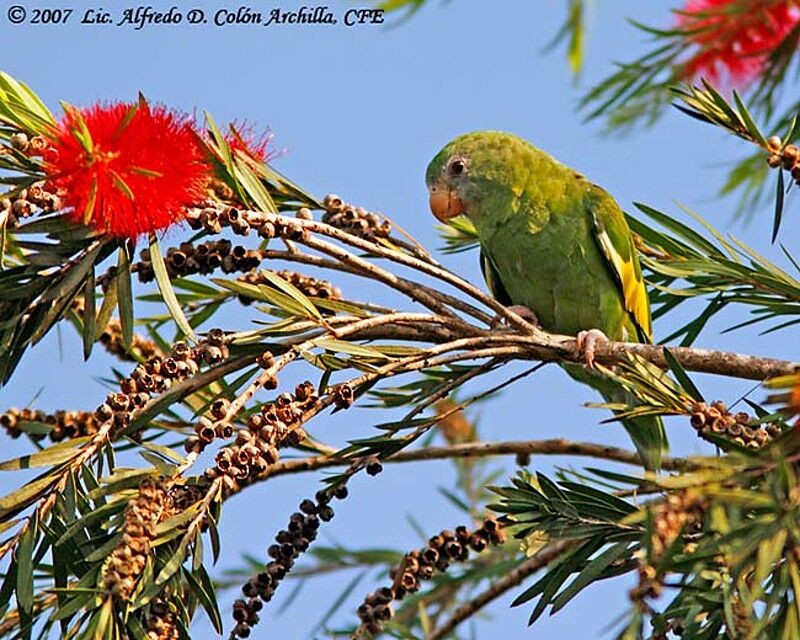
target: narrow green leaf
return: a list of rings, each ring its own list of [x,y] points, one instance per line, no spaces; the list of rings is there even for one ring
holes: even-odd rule
[[[542,614],[561,585],[594,553],[604,545],[604,540],[590,539],[585,543],[568,553],[553,571],[548,574],[549,578],[546,584],[542,590],[542,594],[528,620],[528,626],[532,625]]]
[[[132,290],[130,266],[130,257],[127,245],[121,245],[119,251],[116,280],[117,301],[122,332],[122,342],[125,347],[129,348],[132,342],[133,330],[133,307]]]
[[[784,204],[785,191],[784,178],[784,174],[783,170],[779,168],[776,189],[774,220],[772,234],[772,244],[776,241],[779,231],[782,219]]]
[[[266,212],[273,213],[277,212],[277,208],[268,191],[264,185],[246,164],[239,158],[235,158],[233,162],[234,168],[234,175],[236,179],[244,188],[247,194],[259,210]]]
[[[158,524],[155,529],[156,539],[153,546],[157,546],[162,543],[170,539],[175,537],[176,533],[172,533],[177,529],[184,529],[186,525],[198,515],[201,503],[199,502],[192,505],[185,510],[177,514]]]
[[[757,143],[763,146],[766,146],[766,141],[744,103],[738,93],[734,89],[733,94],[734,100],[738,108],[743,121],[748,131]]]
[[[114,599],[109,597],[105,601],[97,614],[97,620],[96,627],[91,636],[87,636],[87,640],[91,637],[94,640],[105,640],[110,639],[112,628],[115,625],[112,619]]]
[[[177,299],[174,290],[170,281],[160,248],[155,234],[150,234],[150,251],[152,264],[159,289],[172,317],[176,324],[186,337],[197,343],[197,338],[191,326],[187,320]]]
[[[318,347],[339,353],[345,353],[349,355],[384,360],[392,359],[375,348],[369,347],[331,338],[320,338],[314,341]]]
[[[162,585],[173,575],[177,572],[185,560],[190,540],[184,537],[174,554],[170,558],[158,574],[155,581],[155,585]]]
[[[90,531],[90,528],[97,523],[109,521],[118,513],[124,510],[127,503],[124,499],[114,501],[104,504],[91,511],[69,525],[55,542],[53,547],[60,547],[83,530]]]
[[[26,455],[0,463],[0,471],[18,470],[57,465],[73,458],[80,453],[79,447],[90,439],[92,436],[85,436],[76,439],[59,443],[35,453]]]
[[[97,315],[95,325],[95,331],[94,340],[97,341],[105,330],[111,318],[112,313],[117,306],[118,297],[117,293],[118,289],[118,281],[116,277],[110,279],[107,289],[104,294],[99,313]]]
[[[669,367],[684,390],[688,392],[696,401],[703,402],[704,398],[698,389],[694,384],[682,366],[672,354],[667,347],[663,347],[663,353]]]
[[[209,513],[206,522],[208,526],[208,533],[212,549],[212,558],[214,565],[218,561],[221,548],[220,538],[218,529],[215,518]]]
[[[5,518],[8,513],[15,511],[29,504],[34,501],[48,488],[58,480],[53,473],[48,474],[31,481],[16,491],[1,498],[0,499],[0,519]]]
[[[204,567],[200,566],[194,572],[184,569],[183,574],[186,578],[192,591],[196,596],[206,612],[213,627],[218,634],[222,634],[223,630],[222,622],[216,597],[216,592],[213,584]]]
[[[185,464],[185,458],[172,448],[167,446],[149,442],[142,441],[137,443],[137,445],[155,453],[179,465]]]
[[[322,316],[319,311],[309,299],[309,298],[293,285],[281,277],[277,273],[267,270],[263,270],[258,273],[272,284],[294,299],[306,309],[309,315],[321,321]]]
[[[22,536],[17,546],[16,555],[17,571],[16,597],[19,614],[19,627],[22,632],[21,637],[30,640],[32,632],[33,593],[34,551],[34,547],[38,531],[38,518],[34,515],[28,529]]]
[[[621,542],[611,546],[591,561],[587,565],[573,581],[553,599],[551,614],[555,614],[559,610],[584,589],[592,583],[614,562],[629,552],[629,542]]]
[[[83,354],[85,361],[89,358],[95,341],[96,327],[96,298],[95,293],[96,289],[94,264],[88,274],[84,289],[84,299],[83,330],[82,334],[83,340]]]

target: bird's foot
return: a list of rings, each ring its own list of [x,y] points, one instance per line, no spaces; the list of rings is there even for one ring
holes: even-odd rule
[[[609,339],[603,332],[598,329],[591,329],[582,331],[577,334],[576,340],[576,344],[578,351],[583,353],[585,363],[589,368],[594,368],[595,364],[594,356],[597,343],[608,343]]]
[[[530,309],[522,305],[511,305],[506,308],[534,326],[539,327],[539,320],[535,313]],[[491,329],[496,329],[505,322],[504,318],[500,315],[496,315],[493,319],[490,326]]]

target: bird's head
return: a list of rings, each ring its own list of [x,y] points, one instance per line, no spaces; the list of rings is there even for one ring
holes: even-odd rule
[[[459,136],[447,144],[431,161],[426,172],[426,183],[429,191],[431,211],[439,221],[444,222],[464,213],[476,223],[483,210],[482,204],[488,200],[495,200],[495,196],[511,195],[521,183],[519,174],[525,167],[526,156],[537,150],[524,140],[512,134],[492,131],[480,131]]]

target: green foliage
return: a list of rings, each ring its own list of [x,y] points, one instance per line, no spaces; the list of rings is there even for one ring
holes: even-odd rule
[[[179,271],[175,257],[186,245],[165,250],[151,237],[148,258],[137,261],[134,248],[67,223],[57,210],[3,231],[0,291],[0,373],[7,382],[24,353],[64,317],[78,330],[86,358],[98,342],[126,360],[105,382],[113,389],[84,430],[45,446],[60,416],[0,422],[10,433],[26,435],[37,449],[0,465],[0,473],[35,472],[0,502],[0,558],[5,563],[0,595],[0,637],[145,638],[157,617],[184,639],[199,612],[219,634],[233,625],[217,604],[220,589],[267,581],[264,558],[252,557],[217,583],[211,577],[221,544],[217,528],[226,499],[280,473],[339,466],[291,521],[307,535],[290,553],[305,556],[285,575],[297,585],[281,604],[288,607],[303,585],[330,571],[351,572],[348,587],[332,598],[318,630],[333,636],[354,632],[337,620],[350,595],[369,581],[382,583],[407,550],[314,545],[309,522],[328,523],[327,501],[357,473],[377,474],[384,464],[453,456],[458,481],[437,491],[472,527],[492,508],[515,539],[451,565],[397,603],[383,630],[399,638],[427,637],[456,627],[470,607],[498,583],[511,590],[533,573],[514,603],[531,607],[530,622],[560,610],[599,581],[634,572],[639,577],[619,638],[643,638],[645,621],[662,635],[680,630],[684,639],[791,638],[800,627],[796,469],[800,442],[786,421],[800,412],[795,374],[772,381],[774,414],[747,400],[756,415],[735,418],[703,398],[703,388],[677,350],[655,348],[646,356],[626,353],[598,371],[625,386],[632,404],[604,405],[623,415],[672,415],[774,427],[763,446],[747,448],[723,434],[707,437],[724,452],[720,457],[668,461],[671,474],[624,474],[607,469],[561,470],[553,478],[525,469],[508,482],[480,450],[518,454],[518,443],[482,443],[478,427],[448,431],[448,422],[475,403],[489,401],[551,360],[576,360],[572,340],[516,328],[506,310],[481,290],[435,262],[421,246],[390,222],[376,235],[369,214],[332,196],[321,201],[245,152],[232,149],[210,116],[207,143],[215,163],[215,187],[202,207],[227,222],[216,226],[196,214],[189,248],[221,233],[258,236],[192,271]],[[694,216],[686,223],[642,203],[630,220],[658,319],[695,298],[704,310],[665,339],[692,345],[710,320],[738,304],[753,316],[731,329],[762,323],[771,332],[800,322],[798,264],[784,248],[785,268]],[[731,103],[709,84],[651,96],[640,82],[650,83],[682,53],[669,48],[637,62],[589,100],[596,114],[620,108],[635,110],[621,119],[657,115],[660,100],[680,99],[683,112],[758,146],[761,159],[777,151],[762,131],[764,88],[757,89],[755,109],[737,94]],[[53,119],[28,88],[0,75],[0,139],[9,150],[14,133],[44,133]],[[388,301],[379,305],[315,288],[244,261],[254,256],[382,286]],[[167,505],[152,522],[141,566],[121,592],[111,570],[116,551],[132,548],[132,521],[153,484]],[[325,442],[324,415],[344,411],[356,402],[374,407],[374,431],[354,435],[341,450]],[[43,176],[38,162],[12,150],[0,154],[1,181],[13,193]],[[635,454],[597,445],[556,440],[533,443],[545,453],[584,454],[636,463]],[[567,40],[572,67],[580,69],[584,3],[571,1],[569,18],[557,41]],[[447,253],[476,247],[474,228],[462,217],[443,228]],[[228,332],[212,328],[222,308],[242,303],[251,307]],[[364,223],[339,226],[315,221],[310,208]],[[780,231],[785,169],[779,169],[773,230]],[[287,390],[279,379],[289,369],[316,381]],[[754,179],[741,169],[732,188],[753,188]],[[796,134],[791,120],[779,145],[783,151]],[[538,361],[519,373],[507,373],[516,360]],[[198,470],[198,457],[208,450],[213,464]],[[148,318],[140,313],[146,303],[159,304]],[[409,515],[424,542],[429,533]],[[422,2],[387,5],[416,10]]]
[[[511,486],[494,488],[502,500],[491,508],[506,516],[515,535],[537,550],[550,539],[574,540],[568,551],[547,566],[546,572],[516,598],[514,607],[537,599],[529,621],[533,623],[549,606],[553,614],[587,586],[601,580],[636,571],[654,595],[668,585],[673,594],[659,611],[647,599],[647,611],[657,632],[679,629],[683,638],[726,638],[740,633],[747,637],[784,638],[796,626],[797,576],[797,508],[791,495],[796,492],[795,468],[784,461],[785,451],[778,447],[756,459],[696,460],[699,470],[671,477],[649,478],[648,482],[667,494],[637,505],[617,496],[631,493],[622,489],[609,490],[606,482],[597,476],[587,484],[562,480],[557,483],[542,475],[519,474]],[[643,637],[639,624],[642,602],[639,587],[631,592],[632,604],[629,622],[624,625],[619,637]],[[604,473],[600,476],[644,488],[640,479]]]

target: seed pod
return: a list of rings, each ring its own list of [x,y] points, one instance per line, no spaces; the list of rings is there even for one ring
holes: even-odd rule
[[[769,137],[765,141],[768,149],[773,153],[777,152],[781,149],[782,143],[782,139],[778,136],[774,135]]]

